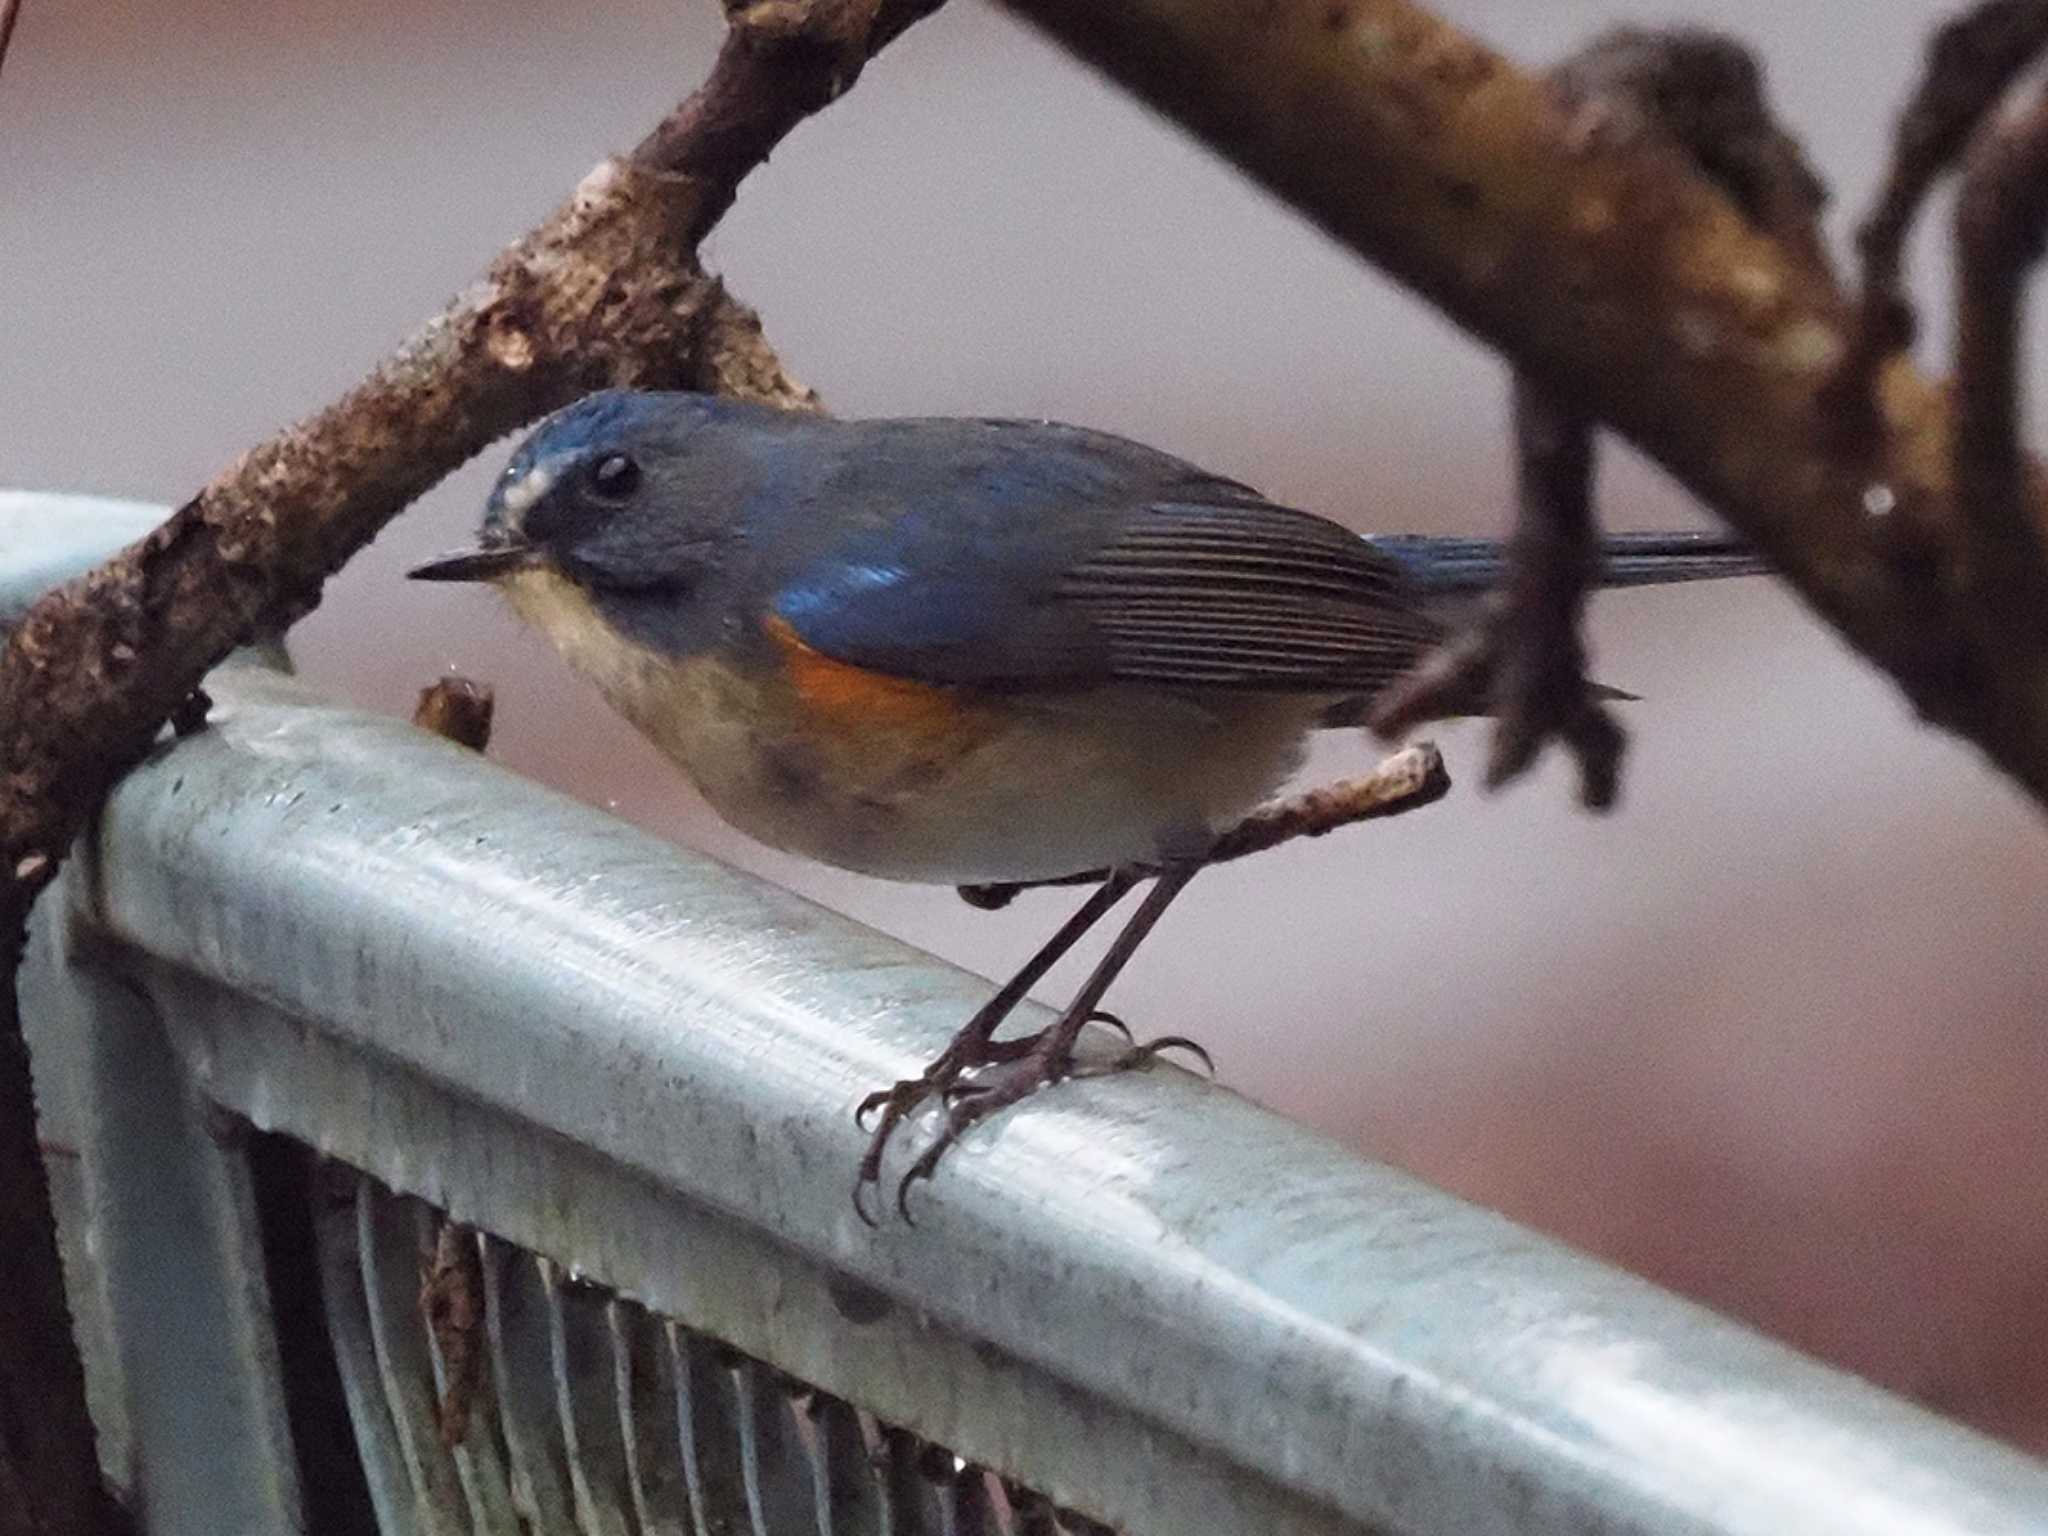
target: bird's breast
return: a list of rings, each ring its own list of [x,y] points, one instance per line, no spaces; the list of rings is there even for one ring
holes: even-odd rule
[[[620,637],[588,608],[547,585],[563,578],[527,572],[511,582],[514,605],[690,778],[721,818],[761,842],[841,867],[890,879],[954,884],[1042,879],[1183,851],[1267,796],[1296,766],[1317,702],[1248,694],[1201,700],[1123,685],[1049,694],[1006,695],[923,683],[849,665],[811,650],[779,618],[766,621],[766,644],[669,659]]]

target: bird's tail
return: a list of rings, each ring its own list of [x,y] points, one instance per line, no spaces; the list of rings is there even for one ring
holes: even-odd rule
[[[1766,574],[1771,566],[1749,543],[1721,533],[1668,531],[1606,534],[1601,540],[1603,563],[1596,583],[1603,587],[1629,587]],[[1505,540],[1421,535],[1371,535],[1368,541],[1403,564],[1411,580],[1426,594],[1447,596],[1482,592],[1497,586],[1504,575],[1507,557]]]

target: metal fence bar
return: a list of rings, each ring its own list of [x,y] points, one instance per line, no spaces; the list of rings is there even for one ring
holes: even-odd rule
[[[432,1528],[432,1520],[417,1513],[420,1498],[385,1387],[372,1335],[372,1301],[367,1293],[359,1227],[353,1203],[332,1199],[322,1202],[314,1217],[321,1237],[319,1269],[324,1306],[347,1404],[379,1529],[387,1536],[416,1536]],[[157,1456],[176,1454],[175,1444],[154,1447]]]
[[[25,1009],[36,1043],[61,1038],[78,1071],[65,1102],[65,1140],[84,1153],[84,1195],[66,1244],[70,1269],[90,1269],[109,1330],[86,1350],[100,1384],[95,1409],[103,1439],[116,1436],[119,1450],[105,1461],[122,1471],[153,1536],[217,1536],[296,1529],[299,1518],[299,1479],[285,1413],[248,1167],[234,1126],[194,1092],[151,1007],[95,935],[53,925],[54,903],[41,908],[35,952],[23,978]],[[149,1446],[182,1446],[178,1457],[152,1457]],[[38,1062],[38,1088],[57,1086]],[[90,880],[90,859],[72,878]],[[85,1275],[67,1276],[75,1296]]]
[[[363,1180],[355,1203],[356,1251],[368,1312],[369,1338],[379,1386],[396,1433],[399,1453],[414,1495],[418,1528],[429,1536],[465,1536],[468,1528],[457,1491],[457,1470],[440,1452],[425,1339],[415,1321],[419,1263],[416,1245],[405,1228],[381,1204],[367,1197]]]
[[[547,1308],[538,1267],[500,1241],[483,1238],[485,1317],[492,1380],[496,1385],[508,1455],[513,1505],[529,1528],[545,1531],[567,1530],[572,1524],[573,1493],[555,1400]]]
[[[659,1322],[631,1303],[614,1299],[607,1308],[615,1366],[615,1387],[625,1441],[635,1516],[641,1536],[691,1536],[692,1518],[685,1479],[680,1475],[679,1444],[674,1395]]]
[[[1069,1085],[974,1136],[922,1195],[922,1226],[870,1232],[854,1219],[846,1190],[862,1142],[848,1111],[866,1090],[914,1070],[987,993],[985,984],[774,888],[656,841],[393,722],[341,711],[285,680],[243,669],[217,678],[215,724],[130,775],[59,899],[76,929],[148,999],[181,1070],[203,1095],[878,1415],[1129,1532],[1665,1533],[2037,1533],[2048,1518],[2048,1468],[1395,1173],[1173,1069]],[[890,1472],[903,1529],[977,1530],[984,1484],[948,1466]],[[747,1420],[728,1379],[714,1405],[675,1351],[678,1434],[702,1415]],[[621,1430],[610,1364],[557,1436]],[[514,1500],[540,1498],[522,1464],[559,1467],[562,1446],[517,1447],[506,1423]],[[59,953],[40,961],[41,987],[70,985]],[[622,1455],[618,1507],[633,1508]]]
[[[171,509],[148,503],[103,497],[0,489],[0,625],[12,620],[38,594],[91,568],[120,546],[138,539],[168,516]]]
[[[870,1232],[853,1218],[845,1178],[861,1146],[847,1111],[867,1088],[914,1070],[985,993],[984,985],[785,893],[674,849],[392,722],[337,711],[288,681],[243,671],[217,687],[216,725],[132,775],[107,811],[97,882],[71,888],[82,916],[172,967],[153,982],[206,1091],[470,1218],[486,1178],[460,1173],[463,1137],[500,1136],[500,1188],[543,1125],[613,1179],[623,1169],[678,1201],[659,1224],[671,1239],[719,1231],[683,1261],[704,1293],[673,1309],[788,1371],[888,1409],[917,1431],[1107,1518],[1140,1526],[1176,1499],[1155,1457],[1127,1461],[1137,1487],[1076,1485],[1086,1449],[1020,1431],[1032,1415],[965,1399],[959,1381],[1001,1394],[989,1371],[921,1375],[910,1339],[849,1371],[844,1337],[763,1313],[751,1289],[805,1271],[823,1288],[926,1316],[975,1352],[1033,1371],[1034,1388],[1093,1405],[1069,1438],[1121,1416],[1182,1448],[1175,1475],[1206,1466],[1215,1510],[1252,1512],[1217,1485],[1262,1484],[1302,1529],[1314,1508],[1400,1531],[2037,1531],[2048,1505],[2048,1469],[1412,1181],[1174,1070],[1071,1085],[973,1140],[928,1190],[921,1227]],[[541,1183],[529,1193],[539,1231],[506,1231],[664,1309],[679,1281],[644,1254],[649,1234],[608,1195],[584,1225]],[[714,1299],[718,1272],[745,1252],[752,1275]]]

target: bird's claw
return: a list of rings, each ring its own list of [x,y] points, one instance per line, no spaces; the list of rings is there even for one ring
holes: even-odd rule
[[[856,1211],[867,1226],[878,1225],[866,1207],[865,1196],[870,1188],[879,1184],[883,1154],[896,1129],[920,1104],[935,1097],[950,1108],[956,1097],[973,1095],[982,1085],[961,1081],[966,1073],[978,1067],[1011,1060],[1028,1050],[1035,1038],[1019,1041],[981,1041],[971,1051],[954,1042],[916,1078],[905,1079],[865,1097],[853,1114],[857,1125],[866,1130],[870,1117],[881,1111],[858,1169],[853,1195]]]
[[[999,1082],[954,1084],[944,1093],[945,1113],[936,1135],[898,1182],[896,1208],[906,1224],[916,1225],[907,1204],[913,1184],[931,1179],[944,1156],[967,1130],[987,1117],[1072,1073],[1070,1063],[1059,1063],[1034,1053],[1016,1070]]]
[[[853,1114],[858,1127],[866,1130],[869,1118],[879,1110],[881,1114],[859,1166],[853,1191],[853,1201],[858,1217],[871,1228],[880,1225],[867,1208],[865,1197],[870,1187],[878,1185],[882,1155],[897,1126],[918,1104],[935,1091],[943,1094],[951,1084],[942,1084],[947,1058],[942,1056],[918,1078],[905,1080],[865,1096]]]
[[[1213,1059],[1203,1046],[1189,1037],[1177,1035],[1166,1035],[1133,1045],[1102,1069],[1103,1073],[1118,1072],[1143,1066],[1167,1051],[1183,1051],[1194,1057],[1200,1064],[1205,1074],[1213,1079],[1216,1071]]]
[[[884,1107],[906,1086],[902,1082],[891,1088],[870,1093],[859,1103],[854,1112],[854,1119],[857,1127],[866,1130],[869,1117],[877,1110]]]
[[[1104,1025],[1118,1032],[1128,1042],[1135,1044],[1135,1037],[1126,1022],[1116,1014],[1104,1009],[1096,1009],[1087,1014],[1087,1022]]]
[[[1200,1044],[1185,1036],[1168,1035],[1132,1044],[1105,1063],[1079,1068],[1069,1053],[1052,1050],[1053,1030],[1022,1038],[983,1042],[971,1053],[950,1048],[919,1076],[868,1095],[855,1112],[862,1127],[876,1110],[883,1111],[861,1163],[854,1191],[855,1210],[868,1226],[878,1225],[865,1204],[868,1190],[879,1185],[883,1152],[898,1126],[923,1102],[937,1098],[944,1111],[938,1131],[898,1182],[895,1205],[906,1224],[916,1225],[907,1203],[913,1184],[931,1179],[945,1155],[972,1126],[1040,1090],[1066,1078],[1107,1076],[1144,1066],[1166,1051],[1183,1050],[1196,1058],[1209,1077],[1216,1073],[1212,1057]],[[1131,1032],[1117,1016],[1095,1009],[1087,1020],[1110,1025],[1132,1041]],[[998,1065],[1010,1070],[985,1078],[968,1076]]]

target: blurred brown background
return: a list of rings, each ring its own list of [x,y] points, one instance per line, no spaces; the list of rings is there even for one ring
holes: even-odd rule
[[[2048,1447],[2048,899],[2042,818],[1966,751],[1917,727],[1899,700],[1769,582],[1603,599],[1594,629],[1602,676],[1639,692],[1624,808],[1604,821],[1578,814],[1561,764],[1492,801],[1467,788],[1426,815],[1285,850],[1199,881],[1112,1000],[1142,1031],[1192,1030],[1241,1091],[1993,1429]],[[1,484],[176,499],[258,435],[329,398],[699,77],[718,33],[713,6],[676,0],[117,4],[112,0],[29,0],[0,91]],[[796,370],[841,411],[1048,414],[1130,433],[1363,528],[1489,530],[1504,523],[1503,373],[1494,359],[1003,15],[957,0],[758,172],[708,251]],[[467,532],[494,464],[455,476],[343,575],[295,639],[306,672],[367,705],[396,712],[444,668],[497,684],[502,759],[992,975],[1032,950],[1072,897],[1042,893],[990,917],[937,892],[840,877],[751,847],[719,826],[624,727],[482,594],[408,587],[401,568]],[[1452,17],[1534,64],[1615,20],[1710,19],[1761,46],[1780,102],[1837,188],[1840,235],[1875,181],[1889,119],[1942,6],[1919,0],[1740,0],[1715,6],[1450,0]],[[1611,451],[1602,500],[1617,526],[1684,522],[1699,514],[1654,471]],[[1931,358],[1946,344],[1945,247],[1937,226],[1916,253]],[[1317,769],[1354,770],[1369,748],[1354,737],[1328,741]],[[1445,732],[1454,770],[1476,779],[1478,733]]]

